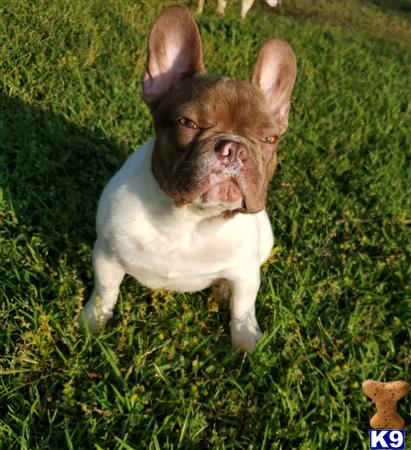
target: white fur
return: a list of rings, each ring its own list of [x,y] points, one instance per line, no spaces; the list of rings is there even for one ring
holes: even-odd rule
[[[253,5],[256,0],[241,0],[241,17],[244,18]],[[227,4],[227,0],[217,0],[217,12],[222,15],[224,15],[225,9]],[[197,7],[196,11],[199,15],[203,12],[204,4],[204,0],[197,0]],[[278,6],[282,0],[263,0],[272,8]]]
[[[261,335],[255,316],[255,302],[260,283],[260,265],[269,257],[273,244],[272,228],[265,210],[256,214],[238,214],[227,220],[220,217],[212,217],[213,208],[200,209],[193,206],[175,207],[173,200],[164,194],[158,185],[151,171],[151,159],[154,139],[147,142],[137,151],[131,155],[117,174],[113,177],[104,190],[99,203],[97,215],[97,239],[94,250],[93,259],[95,274],[95,288],[91,298],[84,308],[84,315],[91,329],[95,331],[102,327],[112,315],[121,281],[125,273],[132,275],[142,284],[151,288],[162,288],[183,292],[190,292],[204,289],[217,280],[223,278],[228,280],[232,290],[230,327],[232,342],[248,351],[253,349]]]

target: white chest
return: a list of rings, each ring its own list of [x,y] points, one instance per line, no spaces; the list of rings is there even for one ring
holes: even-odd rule
[[[269,254],[273,241],[271,229],[266,212],[250,215],[239,214],[228,220],[217,217],[210,218],[202,216],[200,212],[187,207],[177,209],[159,188],[154,179],[147,161],[148,149],[144,147],[136,153],[132,155],[123,167],[108,184],[101,198],[98,210],[97,225],[99,240],[104,241],[106,247],[121,264],[125,271],[136,278],[144,285],[151,288],[165,288],[178,291],[194,291],[203,289],[219,278],[224,278],[237,271],[246,273],[250,266],[257,267]]]
[[[247,231],[239,224],[218,224],[204,224],[193,226],[186,224],[171,223],[166,225],[158,223],[153,224],[145,217],[140,216],[138,220],[127,220],[123,222],[125,226],[124,233],[117,233],[113,240],[115,253],[120,260],[126,271],[136,278],[143,284],[152,288],[164,288],[180,291],[191,291],[203,289],[211,284],[215,279],[224,277],[226,272],[234,270],[239,266],[248,264],[251,259],[258,259],[255,245],[253,250],[250,245],[250,240],[244,240],[244,233],[248,234],[255,243],[255,231],[250,223]]]

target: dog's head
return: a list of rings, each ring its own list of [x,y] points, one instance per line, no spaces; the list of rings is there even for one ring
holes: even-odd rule
[[[162,190],[172,198],[178,207],[189,204],[207,211],[210,215],[223,214],[226,218],[237,212],[255,213],[264,209],[267,188],[276,166],[276,153],[279,137],[287,128],[291,93],[296,79],[296,62],[294,54],[288,43],[279,39],[270,39],[261,49],[253,74],[251,83],[233,80],[226,77],[214,77],[205,74],[202,59],[201,41],[196,23],[185,8],[174,6],[164,10],[153,25],[149,38],[147,72],[143,84],[144,99],[152,111],[156,133],[156,139],[152,162],[153,173]]]

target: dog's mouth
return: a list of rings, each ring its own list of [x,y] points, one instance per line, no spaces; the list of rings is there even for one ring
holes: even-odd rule
[[[205,202],[219,202],[229,204],[236,204],[242,201],[243,195],[237,181],[234,178],[229,180],[224,180],[217,184],[213,186],[208,190],[201,195],[201,199]]]
[[[245,201],[243,193],[239,184],[238,180],[234,178],[230,178],[218,182],[212,185],[205,186],[203,192],[195,197],[192,202],[192,205],[202,209],[213,207],[220,207],[222,211],[230,211],[245,208]]]
[[[187,204],[213,215],[217,215],[227,212],[232,214],[236,212],[252,213],[260,211],[264,206],[265,196],[261,194],[264,187],[262,181],[261,170],[258,159],[254,156],[249,144],[243,144],[244,138],[224,135],[222,138],[210,140],[194,153],[192,159],[183,159],[176,165],[171,177],[168,192],[175,201],[176,206],[181,207]]]

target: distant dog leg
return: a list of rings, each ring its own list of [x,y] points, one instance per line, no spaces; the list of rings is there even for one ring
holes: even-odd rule
[[[112,316],[114,307],[117,301],[119,291],[119,287],[124,276],[125,272],[115,260],[107,255],[101,242],[97,239],[93,253],[93,264],[95,276],[95,285],[91,298],[84,307],[80,320],[86,321],[91,331],[95,333],[104,328],[107,322]]]
[[[204,4],[205,0],[198,0],[197,4],[196,13],[196,14],[200,14],[202,13],[204,8]]]
[[[221,15],[224,16],[225,10],[227,4],[227,0],[218,0],[217,8],[217,12]]]
[[[279,6],[281,4],[282,0],[265,0],[266,4],[270,6],[272,8]]]
[[[254,4],[254,0],[242,0],[241,5],[241,17],[244,18],[253,5]]]

